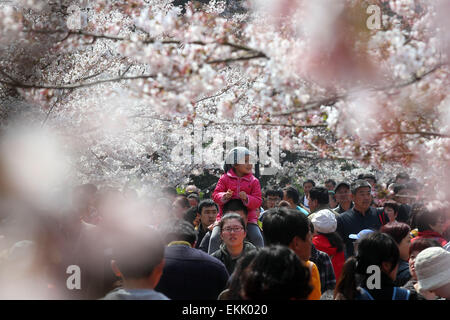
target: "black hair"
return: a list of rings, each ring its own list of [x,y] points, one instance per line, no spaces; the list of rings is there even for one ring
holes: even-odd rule
[[[276,207],[268,210],[264,215],[262,223],[264,232],[263,233],[266,245],[275,245],[279,244],[289,246],[295,236],[300,237],[304,242],[310,229],[308,219],[307,217],[296,210],[284,207]]]
[[[270,188],[265,191],[265,197],[272,196],[276,196],[280,198],[281,199],[283,199],[283,191],[281,189],[277,188]]]
[[[202,200],[197,207],[198,209],[198,214],[199,212],[200,216],[203,209],[203,208],[208,207],[213,207],[213,206],[218,210],[219,210],[218,205],[211,199],[204,199],[206,200]]]
[[[226,294],[223,296],[222,300],[242,300],[241,293],[241,275],[244,270],[248,267],[253,260],[257,254],[258,250],[251,250],[238,259],[234,272],[230,276],[229,284],[228,285]]]
[[[174,201],[175,202],[179,202],[182,206],[182,207],[186,208],[190,208],[191,207],[189,202],[186,196],[184,195],[177,195],[177,196]]]
[[[170,219],[162,224],[159,229],[165,240],[167,244],[173,241],[186,241],[192,245],[194,244],[197,239],[197,234],[192,224],[182,219]]]
[[[335,188],[337,184],[335,180],[331,179],[327,179],[324,183],[325,184],[330,183],[334,186],[332,187]]]
[[[220,230],[221,230],[222,232],[223,226],[227,220],[230,220],[235,219],[239,221],[244,229],[245,233],[247,230],[246,225],[244,221],[240,215],[236,213],[226,213],[221,219],[219,223]]]
[[[190,192],[187,196],[187,199],[195,199],[198,203],[199,201],[199,197],[197,193],[193,192],[191,194]]]
[[[427,208],[421,208],[423,209],[416,213],[414,218],[415,226],[418,230],[420,232],[422,232],[428,230],[432,230],[430,225],[435,225],[438,221],[445,213],[445,211],[441,210],[435,210],[431,211],[426,209]]]
[[[303,182],[303,186],[307,183],[311,183],[313,186],[314,188],[316,185],[316,183],[311,179],[309,179]]]
[[[290,199],[296,204],[298,204],[300,197],[300,195],[297,189],[291,186],[287,187],[286,187],[282,190],[286,192],[286,197]]]
[[[310,280],[310,269],[306,267],[292,250],[285,246],[270,246],[260,249],[247,268],[245,268],[241,276],[243,294],[245,299],[252,300],[277,300],[306,299],[313,289],[309,284]]]
[[[328,204],[329,202],[329,194],[328,189],[327,189],[323,187],[313,187],[310,191],[310,199],[313,200],[318,200],[318,203],[321,204]]]
[[[155,230],[146,227],[144,232],[121,232],[115,239],[112,249],[113,249],[113,253],[112,257],[124,278],[128,278],[139,279],[146,278],[151,275],[154,269],[164,258],[164,250],[165,246],[161,235]]]
[[[348,300],[353,300],[357,293],[357,287],[365,282],[368,276],[366,272],[368,267],[374,265],[381,268],[383,262],[389,262],[391,265],[391,272],[398,265],[400,253],[399,252],[398,246],[393,238],[385,233],[377,232],[373,232],[359,241],[357,257],[353,256],[347,259],[343,267],[341,275],[337,282],[335,293],[335,297],[338,295],[344,296]]]
[[[406,185],[402,184],[395,184],[393,188],[394,193],[396,194],[402,190],[407,189]]]
[[[418,238],[418,239],[412,242],[409,248],[409,256],[411,256],[412,252],[417,251],[421,252],[427,248],[432,247],[442,247],[440,243],[437,240],[429,238]]]
[[[402,173],[397,174],[395,178],[395,181],[399,180],[397,179],[402,179],[409,180],[410,178],[410,176],[406,173],[402,172]]]
[[[163,193],[172,195],[176,196],[178,194],[176,188],[174,187],[166,186],[168,187],[164,187],[162,190]]]
[[[184,215],[183,218],[185,220],[193,225],[194,225],[194,221],[196,218],[198,213],[198,209],[197,206],[194,206],[187,210]]]
[[[243,211],[246,216],[248,215],[248,209],[243,203],[241,199],[232,199],[225,203],[222,209],[222,211],[224,214],[228,212]]]
[[[383,205],[384,209],[385,207],[389,207],[393,209],[395,213],[398,213],[399,212],[399,208],[400,206],[397,202],[390,200],[386,201]]]

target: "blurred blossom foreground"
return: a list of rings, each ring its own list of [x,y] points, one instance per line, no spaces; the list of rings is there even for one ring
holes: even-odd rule
[[[185,194],[187,185],[197,184],[200,200],[210,197],[221,174],[225,155],[235,146],[246,146],[254,152],[254,172],[263,188],[293,186],[303,195],[304,181],[311,179],[323,186],[327,178],[350,183],[363,173],[372,173],[378,180],[371,193],[378,208],[395,194],[391,179],[399,173],[407,173],[415,185],[406,196],[410,204],[421,202],[429,211],[439,208],[448,213],[450,197],[450,97],[449,93],[450,7],[448,0],[248,0],[179,1],[163,0],[98,1],[80,0],[43,1],[0,1],[0,299],[99,299],[122,280],[111,271],[112,249],[127,238],[132,244],[151,230],[166,237],[160,226],[176,215],[176,201],[169,187]]]

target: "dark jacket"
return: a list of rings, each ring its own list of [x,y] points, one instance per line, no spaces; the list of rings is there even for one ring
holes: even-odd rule
[[[242,253],[238,257],[232,258],[227,249],[225,244],[223,242],[220,246],[220,249],[214,252],[211,256],[212,256],[218,259],[223,262],[227,270],[230,275],[232,274],[235,268],[237,260],[241,257],[246,255],[249,252],[257,249],[253,244],[247,241],[244,241],[244,244]]]
[[[410,280],[411,276],[409,269],[409,263],[403,260],[400,260],[399,263],[397,274],[395,282],[396,287],[397,286],[402,286],[404,285]]]
[[[366,281],[362,282],[361,288],[368,292],[370,296],[374,300],[394,300],[393,298],[394,294],[394,290],[400,294],[405,293],[407,298],[401,300],[417,300],[417,293],[412,291],[406,292],[404,288],[396,287],[394,283],[385,273],[381,272],[380,289],[368,289]],[[367,296],[362,296],[364,295],[360,294],[356,296],[356,300],[373,300],[371,299],[367,299]],[[395,300],[400,300],[399,298]]]
[[[223,263],[219,260],[210,256],[202,251],[185,245],[177,245],[166,246],[165,253],[165,264],[162,276],[155,290],[162,293],[172,300],[216,300],[221,292],[225,289],[229,275]]]
[[[341,214],[345,212],[347,210],[344,210],[339,204],[337,207],[333,209],[336,213]],[[351,201],[350,208],[351,210],[354,206],[354,203],[352,202]]]
[[[403,288],[409,290],[412,292],[415,292],[417,296],[417,300],[426,300],[426,298],[416,291],[415,287],[413,286],[418,282],[412,278],[401,288]]]
[[[204,226],[200,223],[198,228],[197,231],[197,241],[195,245],[195,248],[198,249],[200,248],[200,245],[204,237],[209,231],[209,230],[202,227]],[[207,250],[206,251],[207,253]]]
[[[337,231],[340,235],[345,243],[346,249],[345,253],[346,259],[354,255],[354,251],[353,242],[349,237],[350,234],[358,234],[361,230],[366,229],[371,229],[375,231],[378,231],[382,225],[379,219],[379,212],[383,210],[383,208],[377,208],[369,207],[364,216],[360,212],[353,208],[343,213],[337,217]]]
[[[208,230],[203,237],[197,248],[197,246],[195,247],[206,253],[208,253],[208,251],[211,235],[211,231]]]

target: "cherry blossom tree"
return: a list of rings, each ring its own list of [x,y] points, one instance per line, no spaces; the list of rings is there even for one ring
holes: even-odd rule
[[[70,148],[78,180],[122,183],[137,181],[148,186],[185,183],[190,173],[221,167],[224,145],[245,134],[249,145],[262,147],[265,141],[271,141],[264,164],[279,168],[278,174],[323,177],[339,177],[340,167],[335,161],[353,161],[394,175],[392,168],[407,168],[429,187],[430,194],[441,200],[449,199],[447,178],[435,179],[449,172],[450,136],[448,57],[450,50],[447,28],[450,9],[446,0],[327,0],[239,1],[239,11],[230,6],[234,1],[212,1],[202,4],[188,3],[183,9],[163,0],[102,1],[46,1],[28,0],[0,6],[0,75],[3,123],[10,123],[16,108],[21,115],[28,112],[31,120],[58,133]],[[283,158],[283,150],[303,152],[316,161],[279,165],[274,153]],[[316,167],[323,163],[323,169],[310,171],[311,163]]]

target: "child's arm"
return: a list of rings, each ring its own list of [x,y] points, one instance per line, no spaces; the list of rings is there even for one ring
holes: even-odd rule
[[[248,209],[256,209],[260,207],[262,203],[262,194],[260,185],[259,180],[255,179],[252,184],[251,193],[247,195],[247,201],[243,204],[246,205]]]
[[[224,183],[224,179],[220,178],[212,195],[212,197],[213,201],[220,205],[221,205],[228,201],[226,199],[224,202],[224,197],[227,193],[229,188],[226,185],[226,183]]]

